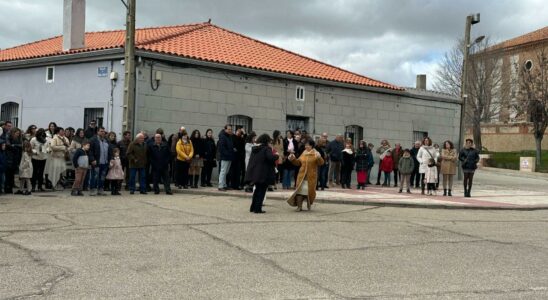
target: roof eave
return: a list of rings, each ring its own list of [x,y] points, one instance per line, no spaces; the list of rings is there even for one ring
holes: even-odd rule
[[[386,88],[381,88],[363,85],[354,84],[328,80],[314,78],[283,73],[256,69],[234,65],[207,61],[172,55],[148,51],[138,50],[135,55],[148,58],[185,64],[197,65],[200,66],[228,70],[237,72],[246,73],[277,78],[286,79],[317,84],[369,91],[386,94],[401,95],[405,95],[405,90],[394,90]]]
[[[65,54],[53,56],[48,56],[28,59],[0,62],[0,70],[20,69],[25,68],[44,66],[55,64],[62,64],[79,63],[93,61],[116,59],[124,58],[124,48],[115,48],[113,49],[109,49],[75,53],[71,54]]]

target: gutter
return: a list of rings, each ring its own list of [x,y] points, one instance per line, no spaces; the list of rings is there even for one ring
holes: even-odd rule
[[[110,49],[87,52],[83,52],[63,55],[42,57],[15,61],[0,62],[0,71],[7,70],[28,68],[44,66],[49,66],[53,64],[59,65],[60,64],[70,64],[97,61],[119,59],[123,59],[124,55],[124,51],[123,48],[116,48],[114,49]]]

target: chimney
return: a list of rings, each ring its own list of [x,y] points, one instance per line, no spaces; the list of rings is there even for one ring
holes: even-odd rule
[[[418,74],[416,78],[416,89],[422,90],[426,90],[426,74]]]
[[[85,0],[64,0],[63,32],[63,51],[82,48],[84,47],[85,29]]]

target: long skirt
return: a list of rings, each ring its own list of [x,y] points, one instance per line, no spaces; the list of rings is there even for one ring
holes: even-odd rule
[[[66,163],[65,159],[63,158],[50,157],[49,159],[48,157],[48,161],[46,164],[46,172],[44,173],[48,174],[48,179],[52,182],[53,188],[55,188],[62,174],[63,173],[67,170]]]
[[[361,171],[357,171],[357,181],[359,185],[365,185],[365,184],[367,181],[367,171],[365,170],[359,170]]]

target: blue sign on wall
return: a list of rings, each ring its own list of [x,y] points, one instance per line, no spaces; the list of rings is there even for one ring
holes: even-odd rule
[[[97,74],[98,77],[107,77],[108,75],[108,67],[98,67]]]

